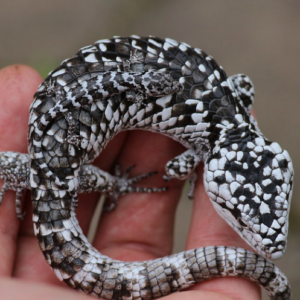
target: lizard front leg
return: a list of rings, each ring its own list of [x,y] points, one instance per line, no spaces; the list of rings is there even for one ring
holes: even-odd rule
[[[143,193],[159,192],[166,191],[166,187],[159,188],[153,187],[145,187],[135,186],[134,184],[152,175],[156,174],[156,172],[151,172],[130,178],[129,174],[133,167],[128,168],[122,175],[119,165],[116,166],[114,176],[92,165],[83,165],[80,172],[79,187],[78,193],[89,193],[97,191],[105,194],[111,198],[112,202],[110,206],[105,209],[110,210],[114,208],[119,197],[127,193],[134,192],[143,192]],[[18,218],[22,221],[24,214],[21,209],[21,198],[26,189],[31,189],[29,182],[30,170],[30,158],[28,154],[24,154],[10,151],[8,152],[0,152],[0,178],[5,180],[0,193],[0,205],[7,190],[12,190],[16,191],[16,210]]]

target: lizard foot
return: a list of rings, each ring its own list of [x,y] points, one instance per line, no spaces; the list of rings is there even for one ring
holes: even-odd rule
[[[114,191],[107,192],[108,200],[108,204],[105,204],[104,209],[106,211],[111,211],[116,207],[119,197],[128,193],[134,192],[139,193],[145,193],[162,192],[167,190],[167,187],[158,188],[154,187],[144,187],[134,186],[132,185],[144,179],[157,174],[157,172],[151,172],[139,175],[135,177],[129,178],[129,174],[135,166],[133,165],[125,170],[123,175],[121,171],[120,165],[115,165],[115,171],[116,187]]]

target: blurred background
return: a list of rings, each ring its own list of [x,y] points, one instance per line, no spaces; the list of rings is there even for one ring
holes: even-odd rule
[[[299,275],[300,259],[300,203],[298,199],[300,195],[300,102],[299,98],[300,70],[300,0],[291,1],[270,0],[260,1],[214,0],[209,1],[199,0],[151,0],[108,0],[63,0],[40,1],[36,0],[1,0],[0,19],[0,67],[18,63],[27,64],[37,69],[44,77],[64,59],[73,56],[81,47],[91,44],[99,39],[109,38],[115,35],[127,36],[132,34],[145,35],[153,35],[172,38],[202,49],[214,57],[223,67],[228,75],[242,72],[250,76],[255,85],[256,97],[254,107],[261,129],[270,140],[275,140],[288,150],[293,160],[296,174],[290,220],[290,233],[287,253],[277,264],[286,274],[290,280],[294,291],[294,299],[300,299]],[[186,221],[191,211],[192,203],[184,198],[179,207],[176,225],[176,239],[173,251],[182,250],[189,225]]]

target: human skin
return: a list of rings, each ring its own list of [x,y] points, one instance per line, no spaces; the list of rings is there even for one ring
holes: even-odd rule
[[[128,131],[120,134],[111,142],[96,160],[94,164],[106,171],[112,171],[116,162],[124,169],[132,165],[136,165],[129,175],[133,176],[158,170],[158,174],[142,181],[140,185],[159,187],[168,186],[168,192],[147,194],[133,193],[122,196],[114,211],[103,213],[100,220],[93,245],[103,254],[119,260],[132,261],[153,259],[171,254],[173,241],[175,211],[181,194],[183,181],[173,180],[167,183],[162,178],[166,162],[185,150],[180,144],[164,136],[144,131]],[[62,299],[83,300],[92,298],[74,291],[58,280],[45,261],[33,232],[30,195],[27,190],[23,203],[23,208],[27,213],[25,219],[21,222],[17,219],[15,211],[15,193],[9,190],[5,195],[0,211],[0,290],[2,299]],[[36,71],[24,65],[13,65],[0,70],[0,151],[27,152],[27,126],[29,115],[29,108],[36,90],[42,79]],[[194,194],[194,207],[185,249],[191,249],[205,246],[222,245],[250,248],[215,211],[204,190],[202,179],[203,169],[201,165],[198,170],[198,179]],[[261,299],[259,286],[245,279],[228,277],[209,280],[179,293],[172,294],[162,299],[169,300],[203,299],[208,300],[256,300]],[[80,195],[77,216],[83,232],[87,233],[90,221],[100,196],[98,193]]]

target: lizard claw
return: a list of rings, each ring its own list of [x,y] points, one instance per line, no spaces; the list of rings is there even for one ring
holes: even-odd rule
[[[115,173],[114,171],[116,182],[116,186],[114,191],[107,192],[108,199],[109,204],[105,204],[104,209],[106,211],[111,211],[116,207],[119,197],[128,193],[134,192],[139,193],[145,193],[162,192],[167,190],[167,187],[158,188],[154,187],[144,187],[134,186],[133,184],[158,173],[155,171],[143,174],[130,178],[129,179],[129,174],[135,165],[129,166],[123,174],[122,174],[121,170],[120,165],[116,165],[115,168]]]

